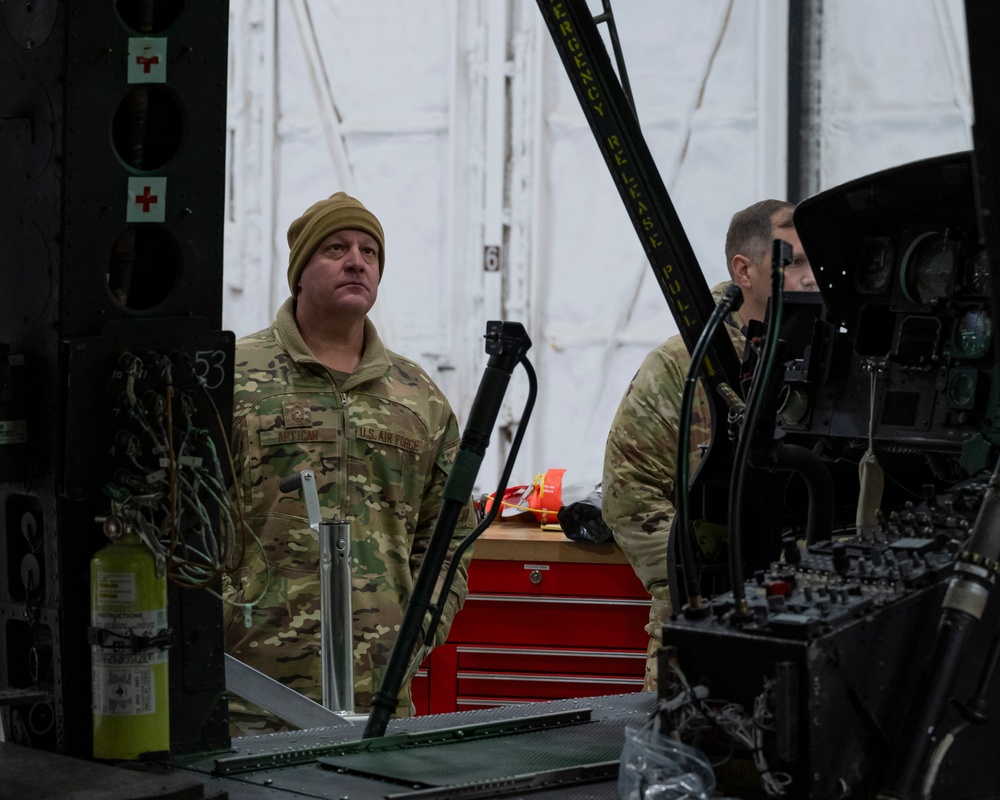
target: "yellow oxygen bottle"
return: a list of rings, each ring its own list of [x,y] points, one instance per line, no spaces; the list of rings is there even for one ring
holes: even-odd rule
[[[108,517],[104,524],[105,533],[112,542],[94,554],[90,566],[93,738],[93,756],[98,759],[127,760],[168,755],[170,742],[169,727],[167,593],[165,570],[158,568],[156,557],[137,535],[117,517]]]

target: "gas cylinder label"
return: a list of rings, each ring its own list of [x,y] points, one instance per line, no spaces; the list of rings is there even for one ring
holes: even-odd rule
[[[99,714],[124,716],[155,713],[156,707],[154,670],[150,667],[117,667],[99,666],[95,663],[93,671],[93,693],[94,711]]]
[[[156,682],[155,668],[160,665],[167,666],[169,656],[166,650],[153,648],[132,652],[130,645],[131,636],[150,636],[165,628],[167,623],[166,608],[152,611],[138,611],[118,612],[92,611],[92,626],[115,635],[107,640],[111,646],[94,646],[92,656],[93,700],[95,713],[110,715],[126,715],[149,714],[156,712],[155,690]],[[103,586],[103,578],[109,573],[101,573]]]
[[[166,609],[146,612],[110,612],[96,611],[92,612],[92,624],[94,628],[106,632],[103,646],[97,645],[93,646],[93,662],[95,669],[99,667],[117,667],[121,666],[166,664],[168,660],[168,652],[155,646],[134,652],[132,647],[133,637],[150,637],[167,627]]]
[[[97,603],[134,603],[136,599],[136,574],[132,572],[113,573],[100,571],[97,575]]]

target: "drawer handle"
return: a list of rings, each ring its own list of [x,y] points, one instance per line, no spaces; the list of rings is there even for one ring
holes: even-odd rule
[[[624,606],[648,609],[650,602],[648,596],[645,600],[597,597],[574,596],[534,595],[513,594],[509,595],[478,593],[471,590],[467,596],[466,603],[478,601],[504,603],[561,604],[602,607],[613,606]]]
[[[599,675],[593,676],[550,675],[546,674],[458,672],[456,676],[458,680],[472,680],[486,682],[499,682],[522,683],[526,682],[541,683],[566,683],[628,686],[640,689],[643,684],[643,678],[623,678]]]

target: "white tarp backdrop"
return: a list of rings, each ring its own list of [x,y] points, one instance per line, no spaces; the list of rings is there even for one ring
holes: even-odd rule
[[[285,230],[308,205],[341,189],[355,195],[379,216],[386,233],[386,272],[373,317],[390,348],[420,361],[449,396],[463,425],[486,362],[482,336],[490,318],[523,322],[534,344],[528,355],[539,377],[538,398],[511,483],[528,483],[547,468],[565,467],[567,483],[598,482],[606,434],[619,399],[642,357],[677,330],[533,0],[242,0],[231,3],[229,133],[224,325],[240,336],[266,326],[287,294]],[[731,213],[763,197],[785,197],[788,0],[614,0],[613,7],[642,131],[710,286],[726,276],[723,241]],[[812,86],[818,122],[818,190],[907,161],[970,148],[972,115],[962,0],[810,0],[815,28],[805,33],[821,43]],[[528,391],[524,372],[516,369],[479,481],[481,491],[492,490]],[[500,246],[500,271],[484,269],[484,246]]]

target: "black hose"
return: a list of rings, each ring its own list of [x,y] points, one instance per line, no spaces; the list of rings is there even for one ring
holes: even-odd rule
[[[701,595],[700,581],[690,527],[688,495],[690,490],[689,483],[690,424],[695,391],[707,351],[716,330],[728,314],[739,309],[743,299],[741,290],[734,283],[726,291],[722,300],[714,309],[700,335],[691,354],[691,363],[686,375],[679,412],[678,430],[677,463],[674,492],[675,523],[672,530],[678,537],[679,554],[684,573],[685,591],[689,606]],[[701,605],[697,601],[692,605]]]
[[[499,500],[505,493],[528,421],[531,415],[537,394],[537,377],[528,359],[524,358],[520,362],[528,375],[529,385],[529,392],[520,421],[512,441],[504,467],[494,494],[496,501],[491,504],[489,512],[479,525],[461,541],[453,555],[440,589],[435,607],[425,635],[427,641],[432,641],[442,615],[445,603],[463,554],[492,523],[498,514],[501,507]]]
[[[747,404],[742,430],[734,455],[733,474],[729,498],[729,561],[731,588],[734,601],[736,619],[747,615],[747,606],[744,579],[742,542],[743,538],[742,514],[747,470],[749,466],[751,449],[755,443],[762,411],[766,404],[777,355],[783,311],[784,266],[791,261],[791,248],[788,243],[775,239],[772,248],[770,314],[765,350],[756,368],[747,399]]]
[[[447,557],[457,523],[468,502],[514,367],[522,361],[531,343],[521,323],[490,321],[487,325],[487,351],[491,356],[486,367],[466,422],[461,441],[442,493],[442,505],[404,611],[403,619],[380,684],[373,694],[370,714],[363,735],[366,739],[384,735],[387,724],[398,704],[398,695],[421,632],[426,613],[431,610],[431,600],[440,571]]]
[[[806,484],[808,496],[807,531],[806,541],[808,545],[832,538],[833,525],[835,485],[829,471],[821,458],[808,448],[799,445],[785,444],[777,444],[767,452],[765,459],[758,465],[770,470],[783,471],[791,471],[802,477]],[[752,456],[751,460],[756,466],[758,459]]]

